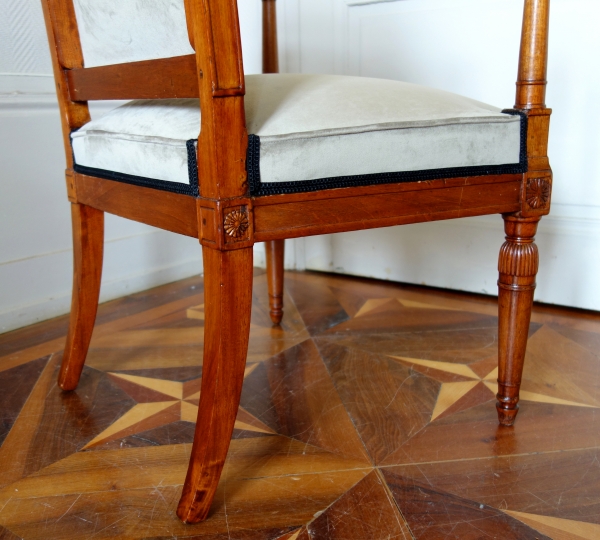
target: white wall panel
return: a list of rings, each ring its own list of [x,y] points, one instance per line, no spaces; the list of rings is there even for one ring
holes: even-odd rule
[[[27,73],[31,74],[50,73],[52,69],[50,56],[48,50],[41,4],[40,0],[0,0],[0,73]]]
[[[40,0],[0,0],[0,129],[0,333],[68,312],[70,304],[72,266],[71,225],[64,176],[65,161],[59,118]],[[202,272],[201,249],[197,240],[169,233],[107,214],[105,256],[101,293],[101,302]],[[239,5],[246,72],[256,73],[261,71],[261,0],[245,0]],[[93,118],[119,103],[106,102],[91,104]],[[287,260],[289,265],[294,265],[293,245]],[[259,261],[265,261],[261,245],[257,249]]]
[[[330,36],[334,37],[333,69],[336,73],[395,79],[431,86],[458,93],[502,107],[513,106],[523,0],[331,0],[316,4],[300,2],[298,28],[299,69],[312,66],[310,55],[319,55],[317,66],[329,66]],[[596,277],[600,271],[600,104],[595,96],[600,85],[600,70],[591,69],[600,46],[600,34],[595,30],[600,16],[600,4],[595,0],[552,0],[548,102],[553,109],[549,152],[555,175],[552,214],[542,220],[538,240],[542,263],[536,296],[539,301],[600,310],[600,288]],[[305,252],[307,268],[487,293],[496,294],[496,260],[503,238],[501,218],[484,217],[341,234],[306,241]],[[315,39],[324,46],[315,52]],[[318,37],[308,28],[319,27]],[[333,10],[334,23],[327,28]]]

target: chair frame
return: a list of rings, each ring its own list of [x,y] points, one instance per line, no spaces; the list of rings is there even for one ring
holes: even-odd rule
[[[62,389],[74,391],[79,381],[91,337],[98,303],[103,251],[103,219],[107,212],[199,239],[203,253],[205,280],[205,320],[204,363],[198,419],[190,463],[177,513],[184,522],[200,522],[208,515],[226,457],[240,399],[249,336],[252,289],[253,243],[267,241],[272,315],[276,323],[281,315],[283,239],[488,214],[503,214],[506,236],[499,258],[499,385],[497,408],[500,425],[512,426],[518,410],[518,399],[538,264],[538,252],[533,240],[541,217],[549,213],[552,177],[547,154],[550,111],[545,104],[549,14],[550,0],[525,0],[515,108],[528,116],[527,173],[444,179],[258,197],[249,196],[245,161],[248,141],[244,112],[244,71],[236,0],[185,0],[188,34],[196,55],[90,68],[85,68],[72,0],[42,0],[60,109],[67,164],[66,178],[73,223],[74,273],[71,319],[59,380]],[[87,100],[112,99],[178,98],[199,97],[202,114],[198,145],[200,196],[192,197],[84,175],[74,171],[69,135],[90,120]],[[265,27],[265,72],[276,72],[275,0],[263,0]]]

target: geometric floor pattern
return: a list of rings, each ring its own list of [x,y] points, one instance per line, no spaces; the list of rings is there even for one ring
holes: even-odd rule
[[[166,539],[241,540],[526,539],[600,539],[600,315],[536,305],[532,317],[518,419],[513,429],[498,426],[494,401],[497,372],[497,310],[495,299],[348,277],[313,273],[286,273],[285,317],[280,328],[269,324],[266,274],[256,269],[250,344],[242,397],[229,454],[209,519],[198,525],[182,525],[174,514],[186,473],[200,393],[204,315],[202,278],[192,278],[101,305],[81,383],[75,392],[62,393],[55,384],[66,332],[65,316],[0,336],[0,539]]]

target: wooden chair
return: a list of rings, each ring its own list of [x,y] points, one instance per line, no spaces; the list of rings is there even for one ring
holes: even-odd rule
[[[545,105],[549,0],[525,0],[515,109],[504,114],[494,108],[454,95],[393,81],[346,77],[266,75],[244,77],[236,0],[184,0],[165,0],[161,14],[148,11],[160,2],[69,0],[42,0],[52,56],[67,159],[66,180],[73,221],[74,283],[70,325],[59,380],[62,389],[75,390],[84,364],[97,310],[103,251],[103,215],[108,212],[199,239],[203,254],[205,278],[205,343],[201,396],[194,445],[177,515],[186,523],[206,519],[226,457],[240,398],[249,337],[254,242],[267,242],[273,318],[281,318],[283,239],[303,236],[489,214],[502,214],[507,235],[499,257],[499,383],[497,410],[500,423],[509,427],[515,420],[538,262],[534,236],[541,217],[549,212],[552,175],[547,155],[550,110]],[[265,0],[265,71],[276,71],[275,0]],[[87,101],[101,99],[140,99],[100,118],[90,123]],[[124,30],[114,21],[114,12],[132,27]],[[107,5],[114,11],[107,19]]]

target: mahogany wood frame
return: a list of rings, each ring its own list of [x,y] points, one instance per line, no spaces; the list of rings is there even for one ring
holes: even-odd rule
[[[547,153],[550,111],[545,104],[549,14],[549,0],[525,0],[515,108],[528,114],[527,150],[529,167],[525,174],[458,178],[351,188],[253,198],[249,196],[245,163],[247,143],[244,109],[244,77],[236,0],[185,0],[188,34],[196,55],[85,69],[72,0],[42,0],[60,109],[67,165],[66,174],[68,196],[72,209],[75,266],[71,323],[58,384],[65,390],[75,389],[84,363],[95,318],[101,271],[104,211],[199,239],[203,249],[206,311],[204,366],[200,407],[190,466],[177,512],[184,522],[198,522],[207,517],[225,460],[239,402],[248,343],[252,284],[252,245],[260,240],[269,242],[271,309],[274,322],[280,321],[282,280],[283,240],[287,238],[496,213],[504,215],[506,235],[499,259],[499,386],[497,406],[500,424],[511,426],[518,412],[518,397],[538,262],[534,237],[539,219],[549,213],[552,179]],[[87,100],[150,98],[199,97],[202,116],[198,145],[200,196],[195,198],[74,173],[69,134],[90,120]],[[277,72],[275,20],[275,0],[264,0],[264,72]]]

